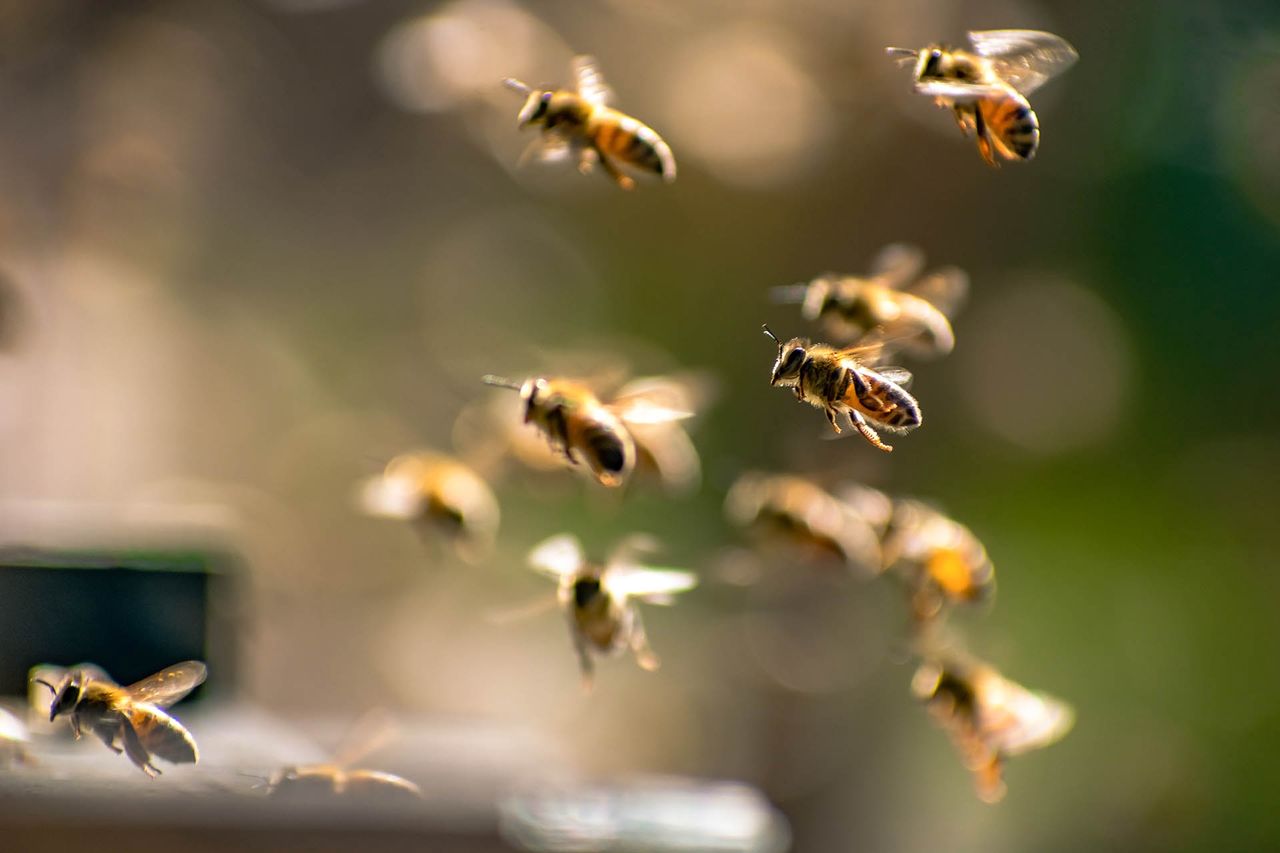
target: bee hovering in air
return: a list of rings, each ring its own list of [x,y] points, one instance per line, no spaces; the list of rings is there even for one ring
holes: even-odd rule
[[[576,91],[548,88],[535,89],[518,80],[507,78],[503,84],[527,97],[518,119],[520,128],[533,126],[541,128],[541,136],[530,144],[521,158],[522,163],[533,157],[546,161],[576,158],[580,173],[590,173],[597,161],[622,189],[633,189],[636,181],[622,171],[623,167],[656,174],[669,184],[676,178],[676,165],[671,150],[656,132],[636,119],[610,107],[612,92],[603,79],[592,56],[576,56],[571,64],[576,86]]]
[[[1003,767],[1007,758],[1052,744],[1067,734],[1074,722],[1074,711],[1066,703],[1045,694],[1031,691],[1001,676],[995,669],[983,663],[955,658],[925,659],[913,677],[912,689],[917,698],[924,702],[937,723],[949,734],[967,767],[973,772],[979,797],[986,803],[998,802],[1004,795]]]
[[[178,721],[163,710],[181,699],[206,680],[206,664],[186,660],[127,687],[119,686],[99,668],[89,664],[68,670],[58,685],[40,678],[35,681],[49,688],[54,694],[49,710],[51,721],[62,715],[68,715],[76,738],[87,728],[118,754],[122,752],[147,775],[153,777],[162,772],[151,763],[154,755],[173,763],[197,763],[198,751],[194,738]]]
[[[1031,160],[1037,151],[1040,135],[1038,119],[1026,98],[1047,81],[1069,68],[1079,56],[1074,48],[1062,38],[1046,32],[1029,30],[994,30],[968,33],[972,51],[934,44],[922,49],[887,48],[888,54],[900,57],[903,62],[915,61],[915,92],[932,97],[939,108],[951,109],[962,132],[975,137],[980,154],[989,165],[997,166],[996,154],[1007,160]]]
[[[569,534],[560,534],[541,543],[528,555],[531,568],[558,581],[558,602],[565,612],[574,646],[578,656],[584,687],[590,690],[594,671],[593,655],[610,656],[630,650],[642,668],[652,671],[660,667],[660,660],[650,648],[637,603],[668,605],[674,603],[674,595],[697,586],[697,577],[690,572],[646,567],[635,562],[634,553],[649,544],[643,537],[633,537],[623,542],[606,563],[588,560],[577,539]]]
[[[893,432],[904,433],[921,426],[922,418],[919,404],[906,390],[912,375],[904,369],[895,367],[869,367],[878,359],[883,344],[878,341],[868,341],[843,349],[797,337],[782,342],[765,325],[764,332],[778,345],[778,354],[771,375],[770,386],[791,387],[797,399],[824,410],[834,430],[841,433],[837,419],[843,417],[871,444],[882,451],[891,452],[892,446],[885,444],[871,425]]]
[[[883,536],[882,545],[885,568],[899,573],[906,582],[914,624],[923,628],[937,617],[948,603],[981,603],[993,599],[996,584],[993,564],[980,540],[967,528],[926,503],[910,499],[898,499],[893,502],[892,513]]]
[[[662,400],[646,392],[617,397],[606,404],[584,383],[568,379],[535,377],[520,383],[494,376],[484,376],[485,384],[518,390],[524,403],[524,422],[534,424],[547,438],[553,448],[561,453],[572,465],[584,462],[598,482],[608,487],[616,487],[625,483],[636,466],[637,456],[636,440],[628,425],[663,424],[689,417],[691,413],[668,408]]]
[[[394,728],[384,715],[378,712],[369,712],[362,716],[330,762],[323,764],[284,767],[267,780],[267,794],[281,800],[309,800],[341,797],[346,800],[376,801],[419,800],[423,797],[418,785],[402,777],[385,771],[349,768],[382,747],[394,736]]]
[[[878,326],[895,346],[919,356],[945,355],[953,349],[955,341],[950,318],[967,293],[969,277],[957,267],[945,267],[920,278],[924,265],[924,252],[913,246],[894,244],[884,248],[875,259],[869,276],[863,277],[826,273],[808,282],[774,288],[774,300],[780,303],[800,303],[803,318],[820,324],[831,337],[842,343],[856,342]]]
[[[383,473],[365,480],[357,496],[361,507],[368,515],[406,520],[439,532],[449,539],[458,555],[467,562],[474,562],[484,557],[491,549],[496,538],[500,517],[499,503],[490,486],[473,468],[454,458],[439,453],[417,452],[397,456],[387,464]]]
[[[768,537],[777,537],[802,550],[824,557],[833,557],[852,569],[868,574],[878,572],[882,563],[877,530],[854,508],[808,479],[792,475],[771,475],[750,471],[739,477],[726,496],[725,513],[732,522]]]

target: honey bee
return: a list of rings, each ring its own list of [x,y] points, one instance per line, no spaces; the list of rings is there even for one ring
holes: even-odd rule
[[[612,656],[630,650],[641,668],[652,671],[660,667],[660,660],[649,645],[637,602],[660,605],[672,605],[675,595],[697,586],[697,577],[691,572],[642,566],[635,561],[633,553],[649,546],[645,537],[633,537],[622,544],[605,563],[591,561],[586,557],[578,540],[570,534],[560,534],[545,541],[531,551],[527,560],[532,568],[559,581],[557,598],[567,618],[574,647],[577,653],[584,688],[591,689],[594,672],[593,655]]]
[[[1043,84],[1068,68],[1079,58],[1075,49],[1063,39],[1047,32],[1027,30],[998,30],[967,33],[973,51],[934,44],[919,50],[887,47],[887,53],[915,63],[915,92],[932,97],[939,108],[951,109],[963,134],[975,136],[981,157],[991,166],[997,166],[996,154],[1007,160],[1031,160],[1037,151],[1040,135],[1038,119],[1026,98]]]
[[[883,249],[875,258],[869,277],[859,277],[826,273],[806,283],[774,288],[774,299],[780,303],[800,303],[803,317],[812,322],[820,322],[827,333],[840,342],[855,342],[875,328],[881,328],[886,338],[920,356],[945,355],[953,349],[955,341],[950,318],[968,290],[968,276],[961,270],[954,267],[941,268],[920,279],[924,264],[924,254],[917,247],[894,244]]]
[[[823,410],[836,433],[842,433],[837,419],[844,416],[866,441],[882,451],[891,452],[892,446],[885,444],[868,422],[891,432],[904,433],[921,426],[922,418],[919,403],[905,390],[912,377],[907,370],[896,367],[870,367],[862,362],[877,360],[881,345],[877,342],[866,342],[843,349],[797,337],[782,343],[765,325],[764,333],[778,345],[778,354],[771,375],[770,385],[792,388],[797,399]]]
[[[177,702],[205,680],[207,672],[205,663],[186,660],[127,687],[119,686],[98,668],[88,664],[68,670],[57,686],[41,678],[34,681],[49,688],[54,694],[49,710],[51,722],[59,716],[68,715],[76,739],[87,728],[117,754],[123,753],[148,776],[155,777],[162,772],[151,763],[153,755],[174,763],[195,763],[199,760],[196,742],[188,731],[163,709]]]
[[[912,692],[924,703],[935,720],[951,737],[964,763],[974,775],[978,795],[984,802],[993,803],[1003,798],[1006,788],[1003,778],[1003,767],[1007,758],[1052,744],[1067,734],[1074,722],[1074,710],[1061,700],[1025,688],[1005,678],[989,665],[967,660],[942,658],[925,660],[912,679]]]
[[[663,424],[689,417],[691,413],[672,409],[646,393],[619,396],[606,405],[586,384],[568,379],[535,377],[520,383],[494,376],[484,376],[483,381],[487,384],[519,391],[524,404],[524,422],[534,424],[547,438],[552,448],[561,453],[570,464],[584,462],[598,482],[608,487],[617,487],[626,482],[636,465],[637,455],[636,440],[629,427],[633,425]]]
[[[808,479],[791,475],[772,475],[749,471],[739,477],[726,495],[725,512],[731,521],[767,535],[774,534],[800,548],[821,556],[833,557],[851,568],[870,573],[878,571],[881,563],[878,533],[866,519],[849,504],[837,498]]]
[[[415,452],[394,457],[386,466],[383,474],[367,479],[362,485],[358,497],[361,506],[369,515],[406,520],[433,528],[448,537],[459,556],[467,562],[476,562],[491,550],[498,531],[500,511],[497,499],[487,482],[471,467],[449,456],[428,452]]]
[[[421,800],[421,789],[413,782],[386,771],[349,768],[384,745],[391,736],[391,726],[382,715],[370,712],[362,717],[330,763],[281,768],[267,780],[267,794],[281,800],[309,800],[339,797],[349,800],[397,801]]]
[[[892,514],[882,540],[884,562],[886,569],[897,569],[907,583],[915,625],[923,626],[938,616],[945,604],[952,602],[977,603],[991,600],[995,592],[994,567],[981,541],[966,527],[925,503],[909,499],[894,500]]]
[[[535,156],[544,162],[576,157],[580,173],[588,174],[598,161],[609,176],[623,189],[633,189],[636,181],[621,170],[622,166],[656,174],[669,184],[676,179],[676,165],[670,148],[654,130],[637,120],[609,106],[613,94],[600,73],[593,56],[576,56],[571,63],[577,91],[548,88],[535,89],[518,80],[506,78],[504,85],[525,96],[526,101],[518,116],[519,127],[540,126],[542,135],[531,143],[521,158],[522,163]]]

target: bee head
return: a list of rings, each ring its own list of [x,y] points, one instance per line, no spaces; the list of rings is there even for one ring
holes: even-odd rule
[[[778,344],[778,354],[772,371],[770,383],[772,387],[781,384],[790,385],[795,383],[799,376],[800,369],[807,356],[808,341],[801,338],[793,338],[784,343],[777,338],[766,325],[763,332]]]
[[[525,404],[524,423],[530,423],[539,409],[547,405],[551,396],[548,391],[548,382],[543,378],[531,378],[524,383],[520,390],[521,396]]]
[[[575,606],[580,607],[585,607],[601,593],[601,578],[591,575],[587,575],[576,579],[573,584],[573,594]]]
[[[79,677],[74,673],[69,673],[57,687],[49,682],[42,679],[35,679],[35,682],[46,686],[55,694],[50,706],[50,722],[61,714],[70,713],[79,702],[81,695],[81,685]]]
[[[948,53],[941,45],[932,45],[920,51],[916,69],[916,79],[942,77],[946,69],[950,64]]]

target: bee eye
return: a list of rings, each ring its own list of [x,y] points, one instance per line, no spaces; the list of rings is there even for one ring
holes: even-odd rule
[[[801,347],[797,347],[788,354],[784,362],[784,370],[789,371],[798,370],[807,355],[805,349]]]
[[[933,49],[930,54],[930,58],[935,61],[940,60],[942,55],[940,50],[936,49]]]

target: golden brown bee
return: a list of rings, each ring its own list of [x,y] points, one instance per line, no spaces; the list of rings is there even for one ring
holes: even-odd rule
[[[163,709],[177,702],[206,679],[206,665],[195,660],[175,665],[127,687],[118,685],[96,666],[81,666],[68,670],[56,688],[51,682],[37,678],[36,682],[49,688],[55,694],[49,709],[51,722],[61,715],[68,715],[76,738],[87,728],[117,754],[122,752],[149,777],[158,776],[162,772],[151,763],[153,755],[174,763],[197,763],[198,750],[194,739],[186,729]]]
[[[26,726],[16,715],[4,708],[0,708],[0,769],[14,765],[31,765],[37,763],[29,751],[30,734]]]
[[[676,595],[697,585],[697,577],[690,572],[646,567],[636,563],[632,553],[647,546],[644,537],[634,537],[623,543],[605,563],[591,561],[586,557],[578,540],[570,534],[559,534],[534,547],[528,558],[532,568],[559,581],[558,600],[566,615],[573,643],[578,656],[584,688],[591,689],[594,668],[592,655],[611,656],[630,650],[642,668],[652,671],[660,667],[660,660],[650,647],[636,602],[669,606]]]
[[[988,165],[997,166],[996,154],[1007,160],[1032,160],[1038,147],[1040,132],[1038,120],[1026,97],[1072,65],[1079,56],[1073,47],[1060,37],[1046,32],[1027,30],[998,30],[968,33],[973,51],[950,48],[936,43],[922,49],[887,48],[888,53],[916,63],[914,91],[934,98],[937,107],[951,109],[963,134],[975,136],[979,152]]]
[[[739,477],[726,495],[725,508],[728,518],[737,524],[767,535],[773,534],[802,549],[820,556],[833,557],[851,568],[868,573],[877,572],[882,564],[877,530],[853,507],[807,479],[791,475],[771,475],[755,472],[749,472]]]
[[[468,562],[474,562],[484,557],[492,548],[499,527],[500,511],[497,499],[487,482],[471,467],[449,456],[428,452],[417,452],[397,456],[387,464],[383,473],[365,481],[360,489],[359,502],[366,513],[376,516],[400,519],[431,527],[447,537],[459,555]]]
[[[1029,690],[1005,678],[988,664],[953,658],[926,659],[913,676],[912,689],[917,698],[924,702],[937,723],[950,735],[964,763],[973,773],[979,797],[986,802],[995,803],[1004,797],[1003,764],[1008,757],[1052,744],[1064,736],[1074,724],[1074,710],[1061,700]]]
[[[382,715],[371,712],[362,717],[330,763],[324,764],[285,767],[273,774],[267,782],[267,791],[270,796],[283,800],[309,800],[341,797],[346,800],[369,800],[379,802],[422,799],[421,789],[414,783],[397,775],[384,771],[349,768],[385,744],[391,735],[391,726]]]
[[[518,390],[524,403],[524,423],[535,425],[547,438],[553,448],[561,453],[572,464],[584,462],[598,482],[608,487],[616,487],[625,483],[635,467],[637,458],[636,440],[628,426],[635,425],[662,424],[689,417],[690,413],[671,409],[647,394],[620,396],[605,405],[585,383],[567,379],[534,377],[520,384],[494,376],[486,376],[483,381],[487,384]]]
[[[924,254],[917,247],[895,244],[882,249],[873,263],[871,274],[865,278],[827,273],[808,282],[774,289],[775,300],[781,303],[801,303],[804,319],[821,323],[826,332],[839,342],[856,342],[873,329],[881,328],[886,340],[919,356],[945,355],[953,349],[955,341],[950,318],[968,290],[968,276],[961,270],[954,267],[941,268],[920,279],[924,264]]]
[[[945,605],[952,602],[977,603],[991,600],[996,590],[994,567],[981,541],[966,527],[925,503],[909,499],[894,500],[892,514],[883,536],[882,545],[885,567],[899,572],[906,582],[910,596],[912,615],[917,626],[922,626],[937,617]]]
[[[519,127],[541,127],[541,134],[522,155],[521,163],[532,157],[547,161],[576,158],[580,172],[589,173],[597,161],[622,189],[633,189],[636,182],[619,167],[628,167],[655,174],[670,184],[676,178],[676,165],[670,148],[654,130],[637,120],[608,106],[613,96],[591,56],[577,56],[571,64],[576,84],[576,91],[550,88],[534,89],[515,79],[507,78],[503,84],[527,97],[518,117]]]
[[[874,361],[878,356],[881,343],[866,343],[843,349],[797,337],[782,343],[765,325],[763,332],[778,344],[778,354],[772,371],[770,385],[792,388],[797,399],[824,410],[834,430],[841,433],[837,419],[844,416],[868,442],[882,451],[891,452],[892,446],[884,444],[868,422],[891,432],[904,433],[921,426],[922,418],[919,404],[906,390],[912,375],[904,369],[895,367],[869,367],[863,360]]]

